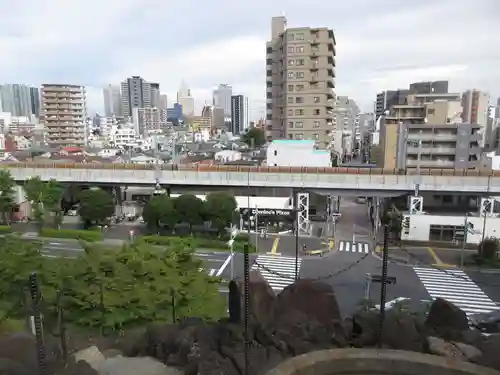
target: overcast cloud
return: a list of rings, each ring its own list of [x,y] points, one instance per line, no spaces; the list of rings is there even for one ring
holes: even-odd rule
[[[103,107],[100,87],[108,83],[117,83],[132,75],[142,75],[145,79],[161,83],[161,90],[169,95],[171,103],[183,78],[191,88],[199,106],[210,101],[212,89],[220,83],[232,84],[235,91],[249,96],[254,118],[264,109],[265,87],[265,43],[270,33],[271,16],[287,15],[289,26],[326,26],[335,30],[337,44],[337,95],[351,95],[365,111],[371,109],[376,92],[386,89],[407,87],[410,82],[419,80],[450,79],[452,91],[476,88],[488,91],[495,97],[500,95],[500,0],[353,0],[345,1],[311,0],[305,2],[296,0],[214,0],[210,1],[192,0],[173,1],[157,0],[0,0],[0,82],[36,84],[47,83],[74,83],[89,86],[89,108],[98,111]]]

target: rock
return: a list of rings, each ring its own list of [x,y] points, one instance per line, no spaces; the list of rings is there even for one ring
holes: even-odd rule
[[[123,354],[120,350],[116,349],[108,349],[102,352],[102,353],[105,358],[112,358],[120,355],[123,356]]]
[[[465,313],[452,303],[438,297],[432,304],[425,323],[425,327],[429,335],[431,335],[442,338],[448,341],[463,341],[463,332],[469,329],[468,319]]]
[[[447,342],[442,339],[437,337],[429,336],[427,339],[428,349],[429,353],[446,357],[450,359],[454,359],[460,361],[474,361],[478,359],[482,354],[480,350],[476,348],[466,344],[453,342]]]
[[[176,375],[182,375],[182,373],[176,369],[167,367],[156,359],[148,357],[143,357],[131,358],[120,356],[106,359],[101,365],[99,369],[99,374],[102,375]]]
[[[85,361],[82,360],[77,362],[72,361],[64,368],[62,372],[58,372],[58,375],[100,375],[97,371],[90,366],[90,364]]]
[[[19,363],[11,359],[5,358],[0,358],[0,375],[30,375],[32,374],[26,367]]]
[[[249,287],[249,294],[250,314],[253,320],[257,321],[262,326],[266,327],[273,321],[274,315],[274,304],[276,297],[274,292],[267,281],[263,278],[258,270],[250,270]],[[242,300],[241,304],[242,310],[242,322],[244,318],[244,283],[240,282],[238,286],[240,289]]]
[[[484,338],[484,339],[478,348],[482,353],[481,357],[475,361],[475,363],[486,367],[490,367],[497,370],[500,370],[500,335],[496,334],[492,335]]]
[[[276,298],[274,310],[274,324],[279,338],[290,344],[293,355],[318,348],[343,347],[347,346],[347,339],[335,294],[331,285],[313,280],[301,279],[285,288]]]
[[[88,348],[81,350],[74,354],[74,358],[75,362],[84,361],[90,365],[93,369],[98,370],[101,365],[105,359],[104,355],[102,354],[96,346],[92,346]]]
[[[393,349],[420,352],[424,352],[425,342],[425,337],[423,333],[424,329],[421,323],[411,315],[390,310],[387,314],[384,326],[384,330],[383,341],[386,346]]]

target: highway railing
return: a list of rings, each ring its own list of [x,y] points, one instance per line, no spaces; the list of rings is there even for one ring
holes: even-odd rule
[[[500,171],[459,170],[455,169],[430,169],[420,168],[419,170],[413,169],[404,170],[392,169],[370,168],[332,167],[271,167],[249,166],[223,165],[183,164],[129,164],[119,163],[115,164],[109,163],[32,163],[28,162],[26,163],[1,163],[0,167],[7,168],[53,169],[121,170],[153,170],[178,171],[211,172],[272,173],[276,173],[315,174],[344,174],[367,175],[416,175],[441,176],[496,177],[500,177]]]

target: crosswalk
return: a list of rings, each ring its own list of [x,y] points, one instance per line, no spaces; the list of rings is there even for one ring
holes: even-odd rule
[[[347,252],[368,253],[369,253],[370,249],[370,247],[368,243],[347,241],[343,240],[339,241],[339,251]]]
[[[469,277],[466,273],[460,270],[441,270],[432,268],[414,267],[414,271],[424,286],[426,290],[433,299],[438,298],[445,299],[457,306],[468,315],[479,313],[486,313],[500,309]]]
[[[216,276],[216,274],[218,270],[216,269],[212,269],[214,268],[209,269],[199,268],[199,271],[202,272],[207,272],[209,276]]]
[[[266,255],[259,255],[252,266],[252,270],[258,270],[274,291],[278,293],[282,291],[287,286],[293,283],[295,280],[296,257]],[[298,258],[298,270],[300,273],[300,267],[302,262],[302,258]]]

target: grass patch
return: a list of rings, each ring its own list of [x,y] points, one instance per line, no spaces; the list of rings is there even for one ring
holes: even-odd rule
[[[42,237],[68,239],[82,240],[88,242],[93,242],[102,241],[103,237],[102,233],[96,231],[90,230],[91,231],[83,230],[71,230],[61,229],[41,228],[39,235]]]

